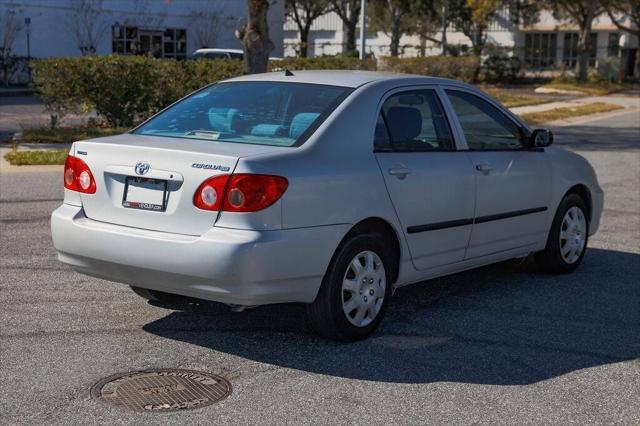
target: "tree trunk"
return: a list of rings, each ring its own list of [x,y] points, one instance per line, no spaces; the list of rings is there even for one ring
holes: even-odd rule
[[[248,20],[243,26],[236,31],[236,36],[242,43],[244,52],[243,67],[243,73],[248,74],[266,72],[268,64],[269,53],[273,50],[274,46],[269,37],[267,19],[267,15],[269,4],[269,0],[248,0],[248,9],[249,13]]]
[[[425,57],[426,55],[426,46],[427,40],[425,35],[423,34],[422,33],[419,37],[420,40],[419,45],[419,56],[421,57]]]
[[[393,13],[391,19],[391,36],[390,53],[392,57],[398,57],[399,51],[400,39],[402,35],[400,32],[399,23],[399,18],[396,13]]]
[[[476,25],[474,33],[474,40],[472,43],[473,51],[474,55],[479,57],[482,55],[485,45],[484,47],[485,42],[484,37],[484,28],[480,25]]]
[[[640,45],[636,50],[636,54],[634,67],[633,72],[633,77],[636,79],[640,79]]]
[[[580,27],[577,46],[578,56],[578,82],[586,82],[588,74],[588,67],[590,44],[590,38],[592,25],[595,15],[596,1],[590,2],[590,7],[584,19],[579,22]]]
[[[346,51],[349,52],[356,51],[356,36],[357,21],[353,22],[345,23],[346,47]]]
[[[590,31],[586,29],[581,29],[577,45],[578,56],[577,67],[577,74],[578,81],[583,82],[587,82],[589,59],[589,41]]]
[[[307,25],[305,27],[300,29],[300,46],[299,57],[306,58],[308,55],[308,41],[309,37],[310,27],[311,26]]]

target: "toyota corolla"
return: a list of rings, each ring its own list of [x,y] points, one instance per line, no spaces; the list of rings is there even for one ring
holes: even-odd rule
[[[552,273],[570,273],[582,262],[589,236],[598,230],[604,196],[590,163],[575,153],[552,147],[553,135],[546,129],[532,129],[493,99],[472,86],[447,79],[367,72],[333,71],[302,71],[245,76],[212,84],[179,101],[124,135],[74,142],[64,167],[64,203],[52,214],[51,229],[59,259],[81,273],[127,284],[146,299],[163,300],[180,295],[225,303],[237,310],[264,304],[295,302],[306,304],[311,324],[321,335],[342,340],[362,339],[377,328],[395,288],[503,260],[533,256],[542,270]]]

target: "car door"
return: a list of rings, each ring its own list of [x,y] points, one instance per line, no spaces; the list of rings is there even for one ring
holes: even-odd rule
[[[437,90],[433,88],[423,88],[397,91],[388,95],[381,106],[376,127],[374,144],[376,157],[385,180],[387,189],[403,229],[414,265],[417,269],[422,270],[463,260],[471,231],[475,200],[475,178],[472,165],[464,152],[457,151],[450,126],[445,115]]]
[[[529,148],[525,142],[524,129],[503,111],[482,97],[467,90],[447,88],[445,92],[456,117],[453,121],[463,135],[476,176],[476,204],[473,227],[466,258],[474,258],[512,249],[539,244],[546,239],[551,191],[551,175],[550,164],[544,150],[539,148]]]

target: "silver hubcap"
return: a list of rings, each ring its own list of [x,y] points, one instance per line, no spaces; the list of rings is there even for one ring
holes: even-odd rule
[[[580,257],[585,247],[587,234],[587,226],[586,219],[582,211],[578,206],[573,206],[566,212],[562,222],[560,233],[560,249],[561,255],[564,261],[569,264],[575,263]]]
[[[368,250],[360,253],[353,258],[348,267],[343,279],[342,290],[342,304],[343,310],[350,323],[358,327],[365,327],[375,320],[383,304],[386,286],[386,275],[383,263],[378,255]]]

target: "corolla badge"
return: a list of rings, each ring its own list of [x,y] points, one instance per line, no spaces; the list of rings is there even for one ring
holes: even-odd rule
[[[150,168],[150,164],[148,162],[142,161],[143,162],[138,162],[135,166],[135,173],[139,175],[143,175],[147,173],[148,172]]]

